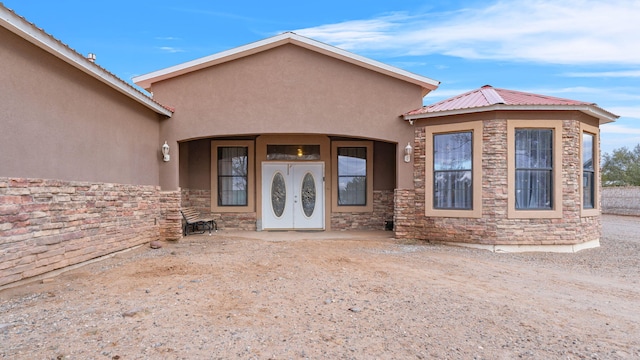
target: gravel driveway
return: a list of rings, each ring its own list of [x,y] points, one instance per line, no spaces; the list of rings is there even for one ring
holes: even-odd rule
[[[50,280],[0,291],[0,357],[11,359],[346,359],[425,358],[462,359],[640,359],[640,218],[603,216],[604,236],[600,247],[573,254],[532,253],[498,254],[480,250],[419,243],[397,242],[384,232],[372,233],[366,238],[351,239],[341,232],[319,241],[310,234],[300,233],[259,241],[223,231],[213,236],[193,236],[156,250],[143,247],[62,274]]]

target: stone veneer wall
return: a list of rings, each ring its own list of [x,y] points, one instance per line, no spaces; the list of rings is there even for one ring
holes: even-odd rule
[[[161,191],[159,200],[160,220],[160,238],[166,240],[175,241],[182,238],[182,216],[179,211],[181,202],[181,193],[180,189],[175,191]]]
[[[161,192],[157,186],[146,186],[36,179],[12,178],[0,178],[0,286],[89,260],[161,238],[175,239],[180,237],[180,228],[169,214],[177,212],[178,192]]]
[[[465,243],[487,245],[572,245],[594,240],[599,240],[601,235],[600,216],[580,217],[580,190],[581,168],[579,152],[580,148],[580,122],[573,120],[563,120],[563,196],[561,200],[563,209],[563,219],[508,219],[507,211],[507,120],[485,120],[483,127],[483,182],[482,189],[483,213],[481,218],[459,218],[425,217],[425,127],[416,129],[414,147],[414,168],[415,190],[399,189],[395,191],[395,214],[396,238],[408,238],[439,242]]]
[[[374,208],[373,213],[333,213],[331,216],[331,225],[333,230],[384,230],[384,221],[393,219],[393,190],[382,191],[376,190],[374,193]],[[256,213],[214,213],[212,214],[220,229],[231,230],[237,230],[256,231]],[[193,207],[201,212],[206,213],[210,213],[210,203],[211,195],[210,190],[182,189],[182,205],[185,207]]]
[[[239,212],[235,213],[213,213],[211,214],[216,221],[219,229],[230,230],[255,231],[256,227],[257,216],[255,212]],[[211,213],[211,190],[191,189],[182,189],[182,207],[192,207],[201,212],[202,213]]]
[[[640,216],[640,186],[634,187],[606,187],[602,189],[601,197],[602,199],[602,209],[603,213],[617,215]]]
[[[374,190],[373,195],[373,213],[367,213],[335,212],[331,214],[331,226],[332,230],[385,230],[385,221],[389,220],[393,220],[394,212],[394,190]]]

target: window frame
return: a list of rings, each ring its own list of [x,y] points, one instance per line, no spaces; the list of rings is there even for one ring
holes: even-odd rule
[[[482,196],[482,186],[483,182],[482,169],[483,129],[483,121],[473,121],[463,123],[427,126],[425,128],[425,216],[436,217],[481,218],[483,209]],[[434,159],[433,155],[434,147],[434,136],[440,134],[461,133],[464,132],[471,132],[472,136],[472,209],[443,209],[434,207]]]
[[[563,203],[562,190],[562,175],[563,171],[562,167],[563,149],[562,145],[563,131],[562,120],[507,120],[507,144],[508,174],[507,185],[508,197],[508,207],[507,216],[512,219],[523,218],[562,218],[562,207]],[[552,145],[552,169],[551,182],[552,186],[551,193],[553,203],[551,209],[516,209],[516,197],[515,193],[516,185],[516,154],[515,133],[517,129],[551,129],[553,134]]]
[[[580,201],[581,217],[596,216],[600,216],[600,159],[599,136],[599,127],[581,123],[580,128]],[[594,174],[593,191],[593,208],[585,208],[583,203],[584,199],[584,186],[582,182],[584,176],[583,155],[584,157],[583,148],[583,137],[585,133],[593,136],[593,165],[594,169],[593,176]]]
[[[211,144],[211,211],[219,213],[250,212],[255,211],[255,149],[254,141],[249,140],[213,140]],[[218,149],[228,147],[247,147],[247,205],[237,206],[218,205]]]
[[[332,171],[332,212],[373,212],[373,164],[374,158],[372,141],[332,141],[331,147]],[[338,194],[339,190],[338,181],[338,148],[360,147],[366,148],[366,205],[338,205]]]

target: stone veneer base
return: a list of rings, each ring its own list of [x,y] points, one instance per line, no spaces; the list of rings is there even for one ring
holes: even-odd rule
[[[0,286],[0,291],[11,288],[27,284],[38,281],[43,281],[46,279],[54,277],[59,275],[65,272],[72,270],[97,262],[104,260],[129,251],[137,249],[143,246],[145,244],[141,244],[129,248],[112,253],[96,258],[91,259],[83,262],[48,272],[28,278],[27,278],[3,285]]]
[[[163,191],[157,186],[26,178],[0,178],[0,286],[35,277],[96,259],[155,240],[177,240],[181,238],[180,191]]]

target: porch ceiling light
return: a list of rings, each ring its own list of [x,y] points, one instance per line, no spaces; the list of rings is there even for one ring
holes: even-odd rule
[[[411,161],[411,157],[413,149],[412,148],[409,142],[406,147],[404,149],[404,162],[408,163]]]
[[[170,157],[169,152],[170,148],[167,142],[168,141],[165,141],[161,148],[161,149],[163,156],[163,161],[166,162],[170,161]]]

